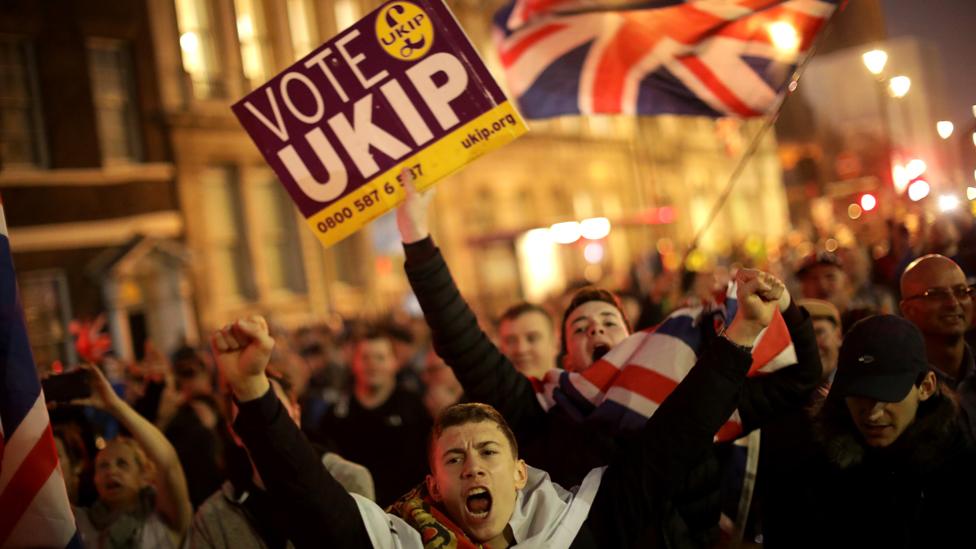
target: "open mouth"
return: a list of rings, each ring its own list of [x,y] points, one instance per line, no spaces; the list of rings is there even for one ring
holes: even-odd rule
[[[599,344],[595,346],[592,352],[592,360],[596,361],[600,359],[604,356],[610,351],[611,347],[605,344]]]
[[[483,518],[487,517],[491,509],[492,503],[492,498],[490,493],[487,489],[478,487],[470,490],[465,502],[466,510],[472,515],[477,518]]]
[[[108,490],[112,491],[120,489],[122,485],[119,481],[110,480],[105,483],[105,488]]]

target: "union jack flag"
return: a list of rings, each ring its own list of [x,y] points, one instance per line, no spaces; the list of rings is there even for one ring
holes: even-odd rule
[[[539,402],[546,411],[558,406],[586,416],[588,421],[602,424],[617,432],[632,432],[640,429],[697,362],[697,358],[707,341],[715,337],[725,322],[731,322],[737,309],[736,286],[731,282],[724,295],[720,296],[716,304],[678,309],[655,328],[632,334],[585,370],[579,373],[552,369],[541,379],[531,379]],[[752,350],[753,361],[748,376],[764,375],[797,363],[798,358],[782,315],[777,311],[770,325],[759,336]],[[735,412],[716,434],[716,441],[732,441],[744,433],[739,411]]]
[[[527,119],[572,114],[673,114],[750,117],[770,112],[801,61],[840,0],[697,0],[685,2],[597,2],[593,0],[516,0],[495,15],[496,43],[509,88]]]
[[[33,359],[18,297],[10,248],[2,208],[0,204],[0,547],[81,547],[58,459],[48,415]]]

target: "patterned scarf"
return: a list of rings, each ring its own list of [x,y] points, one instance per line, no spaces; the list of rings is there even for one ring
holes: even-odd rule
[[[400,517],[419,533],[425,549],[480,549],[484,546],[474,543],[463,532],[437,505],[430,496],[425,483],[421,483],[389,507],[387,512]]]

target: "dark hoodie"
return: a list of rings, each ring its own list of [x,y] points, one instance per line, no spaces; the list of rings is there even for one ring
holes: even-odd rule
[[[972,546],[972,518],[976,516],[976,450],[964,434],[956,401],[941,386],[939,392],[920,404],[915,420],[893,444],[885,448],[868,448],[851,418],[843,397],[834,395],[828,398],[816,422],[819,451],[797,470],[806,481],[795,499],[794,525],[785,529],[791,539],[766,540],[769,547],[850,547],[920,548]]]

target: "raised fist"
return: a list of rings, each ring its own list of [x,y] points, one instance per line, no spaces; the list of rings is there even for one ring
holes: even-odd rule
[[[243,401],[255,399],[263,395],[269,387],[265,373],[274,345],[274,339],[270,336],[267,321],[262,316],[251,316],[236,321],[213,333],[211,343],[220,371],[239,400]]]

